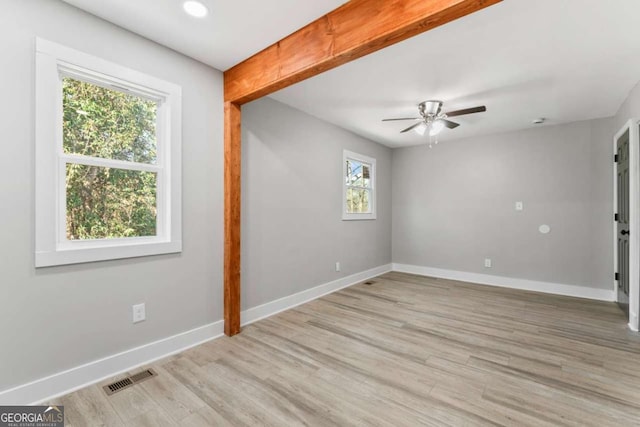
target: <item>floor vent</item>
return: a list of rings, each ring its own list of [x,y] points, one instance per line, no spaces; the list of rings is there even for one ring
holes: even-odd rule
[[[155,372],[150,369],[148,369],[141,372],[131,376],[130,379],[135,383],[137,383],[154,376],[157,375]]]
[[[103,387],[108,396],[118,392],[130,387],[138,383],[157,375],[154,370],[148,369],[143,371],[126,378],[117,381],[107,385]]]
[[[377,282],[374,282],[376,281],[370,280],[363,283],[366,285],[371,285]]]

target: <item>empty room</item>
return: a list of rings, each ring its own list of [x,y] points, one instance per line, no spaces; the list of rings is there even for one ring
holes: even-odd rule
[[[640,2],[636,0],[162,0],[1,0],[0,30],[3,58],[0,176],[2,239],[0,245],[0,426],[640,426]]]

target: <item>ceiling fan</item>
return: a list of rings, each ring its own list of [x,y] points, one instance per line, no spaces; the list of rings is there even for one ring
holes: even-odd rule
[[[460,125],[458,123],[448,120],[449,117],[453,117],[482,112],[486,112],[486,106],[481,106],[454,111],[446,113],[442,112],[443,101],[431,100],[420,103],[418,106],[420,117],[408,118],[403,118],[383,119],[382,121],[416,120],[418,122],[401,131],[402,134],[414,129],[422,136],[429,130],[429,136],[435,136],[446,127],[452,130]]]

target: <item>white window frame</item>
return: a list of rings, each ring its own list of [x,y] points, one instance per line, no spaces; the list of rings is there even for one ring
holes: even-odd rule
[[[376,220],[376,206],[377,202],[376,187],[376,159],[371,157],[359,154],[348,150],[343,150],[342,185],[342,220]],[[347,190],[350,186],[346,182],[347,165],[346,167],[347,160],[352,160],[366,164],[370,166],[371,197],[370,200],[371,212],[367,213],[351,213],[347,212]]]
[[[181,252],[181,87],[177,85],[43,39],[36,38],[35,107],[35,267],[43,267]],[[63,119],[62,80],[66,76],[118,91],[123,91],[158,102],[157,119],[157,158],[155,164],[148,164],[76,155],[65,154],[63,150]],[[157,174],[156,189],[157,216],[156,236],[106,239],[68,240],[66,236],[66,163],[73,163],[103,167],[152,172]]]

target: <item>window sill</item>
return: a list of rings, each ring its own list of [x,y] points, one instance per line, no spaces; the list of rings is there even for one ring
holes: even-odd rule
[[[375,220],[377,219],[375,214],[343,214],[342,220],[345,221],[362,221]]]
[[[158,255],[165,254],[178,253],[182,251],[182,241],[164,242],[157,242],[152,242],[125,244],[116,246],[80,247],[76,249],[59,249],[54,251],[36,252],[35,257],[35,267],[37,268],[111,260]]]

